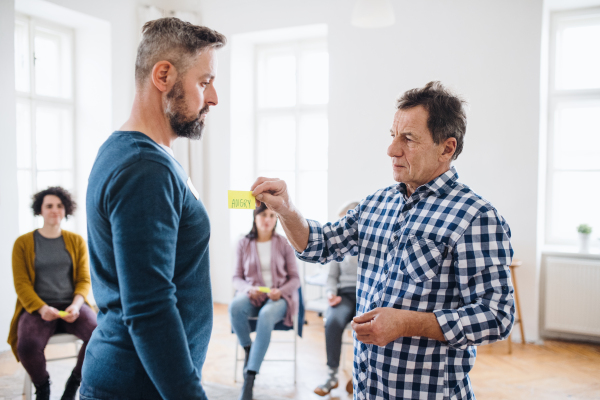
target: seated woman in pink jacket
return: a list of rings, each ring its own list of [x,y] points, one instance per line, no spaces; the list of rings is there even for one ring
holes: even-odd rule
[[[254,211],[254,220],[252,230],[238,243],[236,268],[233,278],[233,284],[237,292],[229,307],[230,318],[233,329],[245,351],[244,376],[244,383],[239,400],[251,400],[254,380],[267,351],[274,326],[281,321],[288,326],[293,326],[292,317],[298,312],[298,290],[300,283],[294,251],[285,238],[275,233],[277,215],[263,204]],[[252,344],[248,317],[258,317],[255,340]],[[269,293],[259,292],[259,287],[271,288]]]

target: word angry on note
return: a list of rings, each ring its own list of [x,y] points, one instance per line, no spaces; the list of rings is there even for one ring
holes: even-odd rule
[[[251,191],[236,191],[228,190],[228,209],[249,209],[254,210],[256,207],[255,197],[253,196]]]

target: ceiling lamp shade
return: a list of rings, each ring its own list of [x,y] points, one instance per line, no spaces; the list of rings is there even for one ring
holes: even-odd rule
[[[390,0],[357,0],[354,8],[351,22],[353,26],[364,28],[375,28],[391,26],[395,23],[394,11]]]

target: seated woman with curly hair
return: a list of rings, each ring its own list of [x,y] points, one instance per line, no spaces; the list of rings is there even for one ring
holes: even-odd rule
[[[75,335],[84,342],[78,356],[77,363],[68,380],[61,400],[74,400],[81,380],[81,372],[86,346],[96,325],[96,315],[85,302],[90,288],[89,262],[86,244],[81,236],[61,229],[61,220],[73,214],[76,204],[67,191],[60,187],[51,187],[34,195],[32,207],[34,215],[43,217],[43,227],[21,236],[15,241],[12,258],[13,275],[17,298],[16,309],[11,325],[8,341],[18,361],[22,363],[35,386],[37,400],[50,399],[50,383],[44,354],[44,350],[51,336],[57,333],[67,333]]]

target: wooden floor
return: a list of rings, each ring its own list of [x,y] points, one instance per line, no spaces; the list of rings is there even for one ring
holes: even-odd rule
[[[470,374],[478,400],[557,399],[600,399],[600,346],[554,341],[547,341],[542,345],[513,343],[513,355],[507,355],[507,342],[480,347],[474,369]],[[257,379],[255,388],[256,400],[270,396],[294,399],[319,399],[312,390],[324,380],[326,372],[324,336],[322,319],[313,313],[307,313],[308,325],[304,326],[304,337],[298,341],[298,361],[297,384],[293,384],[293,371],[291,362],[264,362]],[[203,380],[229,386],[236,386],[233,380],[234,357],[236,340],[231,331],[226,305],[215,304],[214,328],[203,373]],[[0,382],[14,374],[15,370],[21,368],[10,354],[0,354]],[[342,388],[350,377],[351,359],[351,350],[348,345],[346,369],[341,376],[341,387],[333,391],[329,399],[346,400],[351,399]],[[293,354],[292,345],[285,343],[272,343],[267,354],[267,358],[290,358]],[[291,332],[276,332],[272,340],[292,339]],[[4,397],[0,384],[0,400]],[[237,376],[241,379],[241,364]],[[53,352],[60,352],[60,349],[48,349]]]
[[[509,356],[507,342],[479,347],[474,369],[470,374],[477,400],[558,399],[600,399],[600,346],[547,340],[543,345],[513,343],[513,353]],[[257,393],[274,393],[292,399],[316,399],[313,389],[323,381],[327,370],[322,319],[315,314],[308,312],[307,317],[309,324],[305,326],[305,335],[298,343],[298,383],[293,387],[293,374],[291,365],[276,362],[263,364],[256,383]],[[233,363],[236,340],[230,329],[226,305],[216,304],[215,309],[215,324],[203,377],[208,381],[231,385],[233,380]],[[283,357],[290,354],[290,346],[272,344],[266,357]],[[351,358],[351,348],[348,348],[346,367],[341,383],[350,378]],[[331,399],[352,399],[340,388],[333,391]]]

